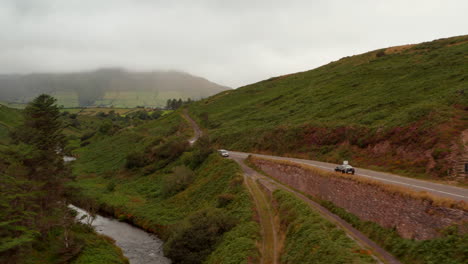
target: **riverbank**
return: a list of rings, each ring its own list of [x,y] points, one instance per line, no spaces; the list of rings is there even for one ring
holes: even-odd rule
[[[133,264],[144,264],[148,263],[161,264],[171,264],[170,260],[164,257],[162,250],[163,243],[160,239],[153,235],[133,226],[115,219],[104,217],[96,214],[94,220],[89,213],[75,206],[71,205],[68,207],[77,212],[77,218],[83,223],[89,223],[95,229],[97,233],[107,236],[115,240],[116,245],[122,249],[123,253],[129,260]]]
[[[197,255],[199,263],[246,263],[250,260],[258,258],[256,244],[259,234],[258,224],[253,220],[252,204],[248,195],[242,184],[242,178],[239,174],[239,167],[233,162],[212,154],[200,166],[193,171],[193,178],[190,184],[178,192],[168,194],[166,188],[177,167],[175,164],[165,169],[146,176],[137,173],[124,170],[118,171],[113,175],[84,175],[77,177],[76,181],[69,183],[69,187],[74,189],[71,200],[86,208],[86,204],[99,209],[99,211],[158,235],[162,239],[167,242],[164,251],[177,258],[197,251],[196,247],[200,245],[204,246],[209,243],[188,241],[181,247],[174,247],[175,241],[179,241],[195,227],[203,222],[207,224],[213,224],[217,232],[208,236],[213,238],[205,256]],[[234,224],[228,227],[220,226],[209,221],[220,217]],[[188,250],[185,255],[182,250]],[[203,217],[207,219],[200,222]]]

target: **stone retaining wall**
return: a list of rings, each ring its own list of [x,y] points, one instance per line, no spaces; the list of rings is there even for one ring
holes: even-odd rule
[[[342,177],[338,174],[327,172],[301,165],[287,162],[279,162],[255,157],[251,160],[255,165],[275,179],[304,193],[329,201],[366,221],[373,221],[387,228],[395,228],[402,237],[407,238],[421,240],[434,238],[440,236],[440,230],[452,225],[459,225],[461,233],[468,233],[468,211],[457,208],[452,208],[436,205],[432,200],[419,198],[386,188],[379,183],[373,183],[369,181],[359,181],[358,176],[348,177]]]

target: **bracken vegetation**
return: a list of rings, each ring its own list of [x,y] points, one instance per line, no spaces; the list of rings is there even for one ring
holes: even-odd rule
[[[272,194],[277,204],[277,209],[281,224],[281,228],[285,235],[284,249],[281,255],[281,263],[321,263],[325,264],[332,263],[375,263],[375,261],[370,255],[371,253],[358,247],[355,241],[348,237],[345,232],[325,219],[294,195],[282,190],[277,190]]]
[[[468,235],[460,235],[457,227],[450,227],[443,231],[442,237],[429,240],[417,241],[403,238],[399,236],[396,230],[384,228],[375,223],[361,220],[356,216],[343,209],[338,207],[327,201],[319,201],[321,205],[337,215],[365,234],[371,239],[380,245],[397,258],[404,263],[411,264],[438,263],[446,263],[459,264],[466,263],[468,243]]]
[[[165,254],[176,263],[245,263],[258,257],[256,242],[258,238],[258,225],[253,219],[252,204],[246,191],[243,186],[239,168],[234,162],[224,159],[215,154],[207,137],[201,137],[193,147],[189,146],[187,140],[190,135],[191,129],[177,112],[133,127],[122,128],[111,136],[104,136],[99,130],[92,136],[85,139],[89,144],[72,150],[79,159],[73,163],[73,172],[77,180],[68,184],[73,202],[86,207],[86,201],[94,201],[103,213],[110,214],[121,220],[137,225],[148,231],[156,233],[167,242],[165,246]]]
[[[215,144],[227,149],[291,155],[330,162],[349,160],[355,165],[380,170],[390,171],[415,177],[444,177],[452,174],[451,167],[459,150],[459,135],[468,125],[467,112],[468,106],[466,64],[466,54],[468,50],[468,35],[408,46],[404,49],[388,48],[384,56],[380,56],[382,49],[342,59],[309,71],[276,77],[230,91],[226,91],[192,104],[188,109],[210,133]]]

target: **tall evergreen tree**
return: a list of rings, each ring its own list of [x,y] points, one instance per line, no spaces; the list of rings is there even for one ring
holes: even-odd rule
[[[47,95],[41,95],[28,104],[24,111],[24,123],[13,134],[16,144],[10,146],[0,152],[0,263],[6,259],[12,261],[6,263],[14,263],[31,249],[28,245],[40,239],[45,240],[49,237],[49,233],[52,228],[58,226],[65,226],[64,220],[67,216],[66,204],[63,200],[63,182],[68,174],[63,162],[62,151],[65,141],[62,133],[62,125],[59,119],[60,113],[55,99]],[[63,238],[68,242],[68,235]],[[70,248],[66,246],[64,252]]]
[[[40,180],[44,180],[51,183],[57,181],[62,176],[64,169],[62,151],[65,145],[65,138],[62,132],[62,124],[59,118],[60,114],[59,108],[56,104],[56,99],[48,95],[42,94],[28,104],[24,111],[24,124],[16,131],[15,136],[17,143],[23,143],[32,147],[30,155],[26,156],[23,162],[30,170],[29,176],[33,179]]]

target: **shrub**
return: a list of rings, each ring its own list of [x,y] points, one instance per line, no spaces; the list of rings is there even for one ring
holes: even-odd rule
[[[230,204],[234,199],[235,201],[236,196],[233,194],[225,193],[227,194],[220,194],[218,197],[218,207],[221,208],[225,207]]]
[[[102,123],[103,124],[99,127],[99,131],[103,134],[104,134],[108,135],[111,134],[113,127],[113,125],[111,121],[109,120],[107,120]]]
[[[450,149],[442,148],[435,148],[432,152],[432,154],[433,158],[437,160],[437,159],[441,159],[445,157],[449,154],[450,154]]]
[[[216,246],[221,240],[224,233],[232,229],[236,224],[236,220],[230,216],[222,209],[208,208],[196,212],[191,215],[183,223],[176,225],[164,247],[164,254],[176,263],[185,263],[189,264],[202,263],[205,259],[216,247]]]
[[[80,139],[82,140],[80,141],[84,141],[88,139],[89,139],[95,135],[95,132],[93,131],[89,131],[91,132],[88,132],[82,135]]]
[[[157,118],[161,117],[162,113],[162,111],[158,111],[160,110],[156,111],[155,111],[150,115],[151,119],[159,119]]]
[[[126,158],[126,162],[125,166],[127,169],[140,168],[145,166],[148,164],[148,160],[144,153],[140,152],[135,152],[128,154]]]
[[[230,185],[233,186],[233,187],[242,185],[244,181],[244,177],[240,174],[238,174],[231,180]]]
[[[188,142],[185,140],[180,140],[180,138],[176,138],[163,144],[151,150],[153,158],[157,161],[162,163],[167,164],[175,160],[179,157],[187,150],[188,146]]]
[[[376,53],[376,57],[382,57],[386,55],[385,50],[381,50]]]
[[[190,169],[184,166],[180,166],[175,168],[172,174],[165,177],[163,184],[162,193],[166,198],[186,189],[194,180],[195,176],[194,172]]]
[[[114,191],[116,186],[115,182],[112,181],[107,184],[106,189],[108,192],[112,192]]]
[[[214,152],[214,150],[208,137],[207,136],[203,136],[197,141],[191,154],[184,160],[184,164],[192,169],[195,169],[199,167],[208,157],[208,156]]]

